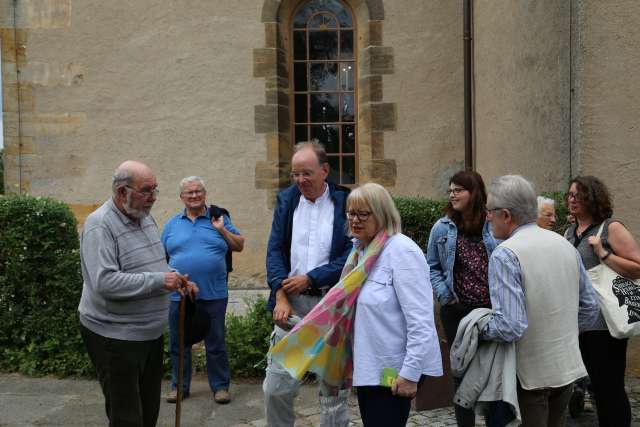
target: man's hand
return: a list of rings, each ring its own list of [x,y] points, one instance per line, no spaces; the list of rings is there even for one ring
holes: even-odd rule
[[[196,283],[195,282],[187,281],[185,287],[183,288],[179,291],[182,295],[187,294],[191,300],[191,302],[195,300],[198,293],[199,293],[199,289]]]
[[[412,398],[416,396],[417,390],[417,383],[406,379],[400,376],[398,376],[391,387],[391,391],[393,395],[404,397],[408,397]]]
[[[276,304],[273,311],[273,319],[276,324],[283,329],[287,329],[287,323],[288,319],[292,312],[292,307],[288,300],[285,293],[283,289],[279,289],[276,293]]]
[[[299,294],[303,292],[311,285],[311,281],[307,275],[296,275],[283,280],[282,285],[282,289],[289,295],[294,295]]]
[[[212,218],[211,222],[212,222],[213,227],[217,230],[220,231],[224,228],[224,215],[220,215],[217,219]]]
[[[184,280],[183,276],[176,272],[165,272],[164,275],[165,279],[164,288],[169,291],[179,291],[182,285],[182,281]]]

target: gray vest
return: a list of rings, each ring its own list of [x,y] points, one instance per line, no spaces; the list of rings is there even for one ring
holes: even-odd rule
[[[580,276],[579,261],[575,248],[560,235],[536,226],[525,226],[501,244],[515,253],[521,266],[523,287],[528,321],[528,327],[516,345],[517,375],[523,388],[529,390],[550,387],[560,387],[566,385],[587,374],[581,358],[578,342],[578,326],[579,280]]]

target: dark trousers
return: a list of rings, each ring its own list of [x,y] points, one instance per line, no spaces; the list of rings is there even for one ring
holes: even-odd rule
[[[391,393],[391,389],[387,387],[377,386],[359,386],[357,390],[358,403],[363,424],[364,427],[404,427],[407,422],[411,406],[411,398],[396,396]]]
[[[440,316],[449,349],[450,351],[455,338],[459,324],[462,318],[469,314],[473,309],[457,302],[456,304],[440,306]],[[458,427],[475,427],[475,413],[472,409],[468,409],[458,405],[454,404],[454,408],[456,420]],[[454,383],[454,387],[457,391],[462,378],[453,377]]]
[[[568,385],[556,388],[546,388],[531,390],[524,390],[518,383],[518,402],[520,407],[522,418],[522,422],[521,427],[563,427],[565,423],[567,405],[571,396],[573,384]]]
[[[208,315],[209,323],[209,330],[205,338],[206,362],[209,386],[213,392],[229,388],[230,380],[230,371],[225,342],[225,318],[228,298],[208,301],[198,299],[197,304],[203,307]],[[170,351],[172,366],[172,389],[177,387],[179,353],[179,301],[171,301],[169,313],[170,341]],[[183,391],[185,395],[189,394],[192,369],[191,346],[185,346],[184,352]]]
[[[95,369],[105,398],[105,407],[110,427],[152,427],[156,425],[160,406],[161,384],[163,373],[163,337],[148,341],[127,341],[108,338],[98,335],[81,325],[81,334],[88,353]]]
[[[600,427],[628,427],[631,422],[631,413],[629,401],[625,389],[626,352],[628,339],[617,339],[612,337],[608,331],[590,331],[582,333],[579,337],[580,350],[585,365],[590,378],[597,410],[598,419]]]

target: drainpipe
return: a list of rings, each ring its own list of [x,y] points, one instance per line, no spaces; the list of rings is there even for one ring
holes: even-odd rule
[[[472,75],[473,71],[472,66],[472,36],[471,32],[472,24],[472,8],[471,0],[463,0],[463,33],[464,55],[464,124],[465,170],[473,170],[473,155],[472,146],[473,142],[472,103]]]
[[[18,194],[22,194],[22,153],[23,149],[22,126],[21,99],[20,69],[19,62],[19,49],[17,25],[17,14],[18,0],[13,0],[13,16],[14,38],[15,67],[16,69],[16,94],[17,98],[18,142]]]

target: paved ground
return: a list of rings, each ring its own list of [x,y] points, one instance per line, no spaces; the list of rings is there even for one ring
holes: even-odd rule
[[[0,375],[0,426],[78,426],[89,427],[106,425],[102,395],[96,381],[44,378],[30,378],[13,375]],[[233,401],[230,405],[217,405],[213,400],[204,377],[197,377],[192,383],[192,396],[183,403],[182,426],[251,427],[267,426],[263,417],[261,384],[256,381],[247,381],[231,385]],[[317,388],[311,384],[303,387],[296,403],[298,418],[297,426],[318,426]],[[412,413],[408,425],[438,427],[455,425],[451,408]],[[630,376],[627,381],[634,417],[634,427],[640,427],[640,379]],[[173,426],[175,405],[167,404],[163,399],[158,426]],[[593,411],[587,411],[580,419],[568,421],[567,426],[598,426]],[[360,426],[358,410],[355,399],[351,398],[352,426]]]

